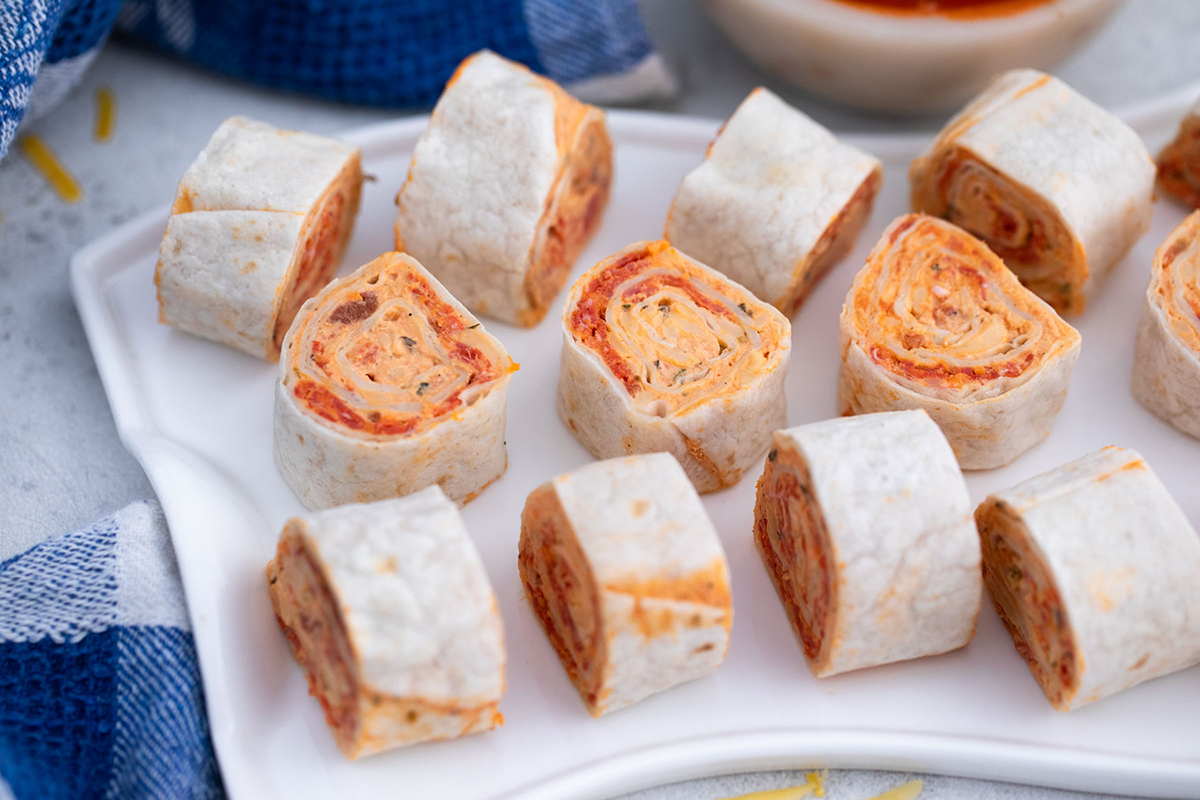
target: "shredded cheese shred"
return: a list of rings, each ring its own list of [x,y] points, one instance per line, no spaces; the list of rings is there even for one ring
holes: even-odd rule
[[[726,800],[800,800],[811,796],[820,797],[825,797],[824,779],[828,776],[828,771],[819,772],[811,771],[806,774],[806,782],[800,785],[773,790],[763,791],[747,794]]]
[[[94,139],[99,142],[106,142],[110,141],[114,133],[116,117],[116,101],[115,96],[111,89],[105,87],[97,90],[96,95],[96,117],[94,133]]]
[[[20,148],[32,165],[46,180],[63,201],[67,203],[77,203],[82,197],[82,190],[78,182],[56,155],[41,138],[33,134],[29,134],[22,137],[19,143]]]
[[[725,800],[797,800],[811,796],[825,797],[824,779],[829,775],[827,771],[819,773],[814,771],[806,773],[806,783],[796,786],[747,794]],[[923,790],[923,780],[913,780],[867,800],[916,800]]]
[[[885,792],[868,800],[915,800],[921,793],[923,789],[923,781],[919,780],[914,780]]]

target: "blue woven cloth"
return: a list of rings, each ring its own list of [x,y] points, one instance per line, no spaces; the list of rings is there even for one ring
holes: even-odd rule
[[[222,798],[224,794],[207,727],[200,678],[177,570],[161,511],[155,503],[139,502],[83,530],[56,537],[0,564],[0,777],[16,800],[115,798]]]
[[[395,107],[433,104],[459,60],[485,46],[548,75],[592,102],[621,102],[671,94],[675,83],[656,54],[633,0],[125,0],[45,0],[3,0],[0,4],[0,158],[4,154],[30,104],[51,107],[79,77],[91,54],[113,27],[155,47],[221,73],[273,87],[351,103]]]
[[[0,0],[0,157],[4,156],[18,126],[27,113],[54,106],[78,80],[95,50],[111,30],[122,0]],[[33,91],[36,79],[39,90]]]

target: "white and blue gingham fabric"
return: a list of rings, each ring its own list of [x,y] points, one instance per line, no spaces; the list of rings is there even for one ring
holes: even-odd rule
[[[161,510],[152,502],[137,502],[85,529],[52,538],[0,564],[0,779],[0,793],[20,800],[110,798],[222,798],[224,794],[208,731],[198,666],[177,569]]]
[[[4,155],[20,123],[27,117],[31,119],[55,106],[78,81],[100,45],[110,32],[122,0],[0,0],[0,159]]]
[[[392,107],[432,105],[461,58],[486,47],[546,74],[589,102],[625,102],[672,95],[677,87],[650,40],[634,0],[305,0],[5,0],[0,3],[0,157],[4,156],[22,118],[53,106],[75,82],[111,29],[115,28],[160,50],[209,69],[266,86],[351,103]]]

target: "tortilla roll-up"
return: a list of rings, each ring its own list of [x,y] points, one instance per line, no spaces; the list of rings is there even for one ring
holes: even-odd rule
[[[1063,314],[1080,314],[1103,278],[1151,226],[1155,165],[1140,138],[1126,123],[1051,76],[1028,68],[1004,73],[948,123],[935,140],[910,166],[912,209],[948,219],[986,241],[1027,286]]]
[[[985,585],[1015,645],[1054,708],[1066,712],[1144,682],[1200,662],[1200,539],[1162,483],[1135,451],[1109,446],[989,497],[975,511],[982,546]]]
[[[161,245],[155,274],[160,322],[269,361],[278,361],[284,336],[301,305],[335,276],[357,216],[363,177],[359,149],[337,140],[300,132],[285,131],[242,117],[231,117],[220,126],[180,182]]]
[[[1184,433],[1200,439],[1200,212],[1195,212],[1175,229],[1156,253],[1144,302],[1136,340],[1132,387],[1134,396],[1143,406]]]
[[[608,201],[612,177],[612,147],[602,109],[578,102],[554,82],[486,50],[468,57],[451,77],[414,152],[407,179],[397,197],[396,249],[415,256],[467,307],[479,314],[528,328],[538,323],[563,287],[578,256],[599,227]]]
[[[557,401],[558,413],[580,442],[597,458],[665,451],[675,456],[699,492],[710,492],[732,485],[763,456],[773,431],[786,425],[785,381],[790,345],[790,324],[786,317],[716,271],[684,255],[663,241],[635,243],[587,271],[572,288],[563,315],[564,338]]]
[[[505,472],[507,461],[505,437],[507,386],[516,367],[503,347],[415,260],[406,254],[388,253],[328,286],[301,309],[285,343],[275,401],[275,463],[306,508],[313,509],[403,496],[436,483],[460,506]]]
[[[842,364],[839,380],[839,403],[843,415],[923,408],[943,430],[963,469],[989,469],[1010,463],[1047,436],[1066,397],[1071,373],[1080,351],[1081,338],[1053,309],[1021,284],[999,258],[980,241],[948,222],[924,215],[907,215],[892,222],[872,251],[845,299],[840,319]]]
[[[1194,209],[1200,209],[1200,101],[1189,110],[1181,122],[1176,138],[1160,152],[1157,161],[1157,179],[1159,188],[1166,194]]]
[[[830,132],[764,88],[756,88],[718,132],[703,163],[685,177],[676,194],[668,214],[664,237],[679,249],[738,282],[791,317],[823,275],[850,251],[860,230],[869,217],[883,177],[880,161],[836,139]]]
[[[818,677],[946,652],[966,645],[973,638],[982,596],[979,543],[966,484],[946,438],[924,411],[914,410],[828,420],[776,432],[757,488],[754,540],[813,674]]]
[[[424,741],[451,738],[495,728],[503,719],[496,708],[505,688],[505,641],[496,599],[480,558],[455,507],[435,485],[405,498],[336,508],[288,520],[281,533],[275,557],[266,570],[274,612],[297,662],[305,670],[310,692],[319,701],[338,748],[350,759]]]
[[[724,661],[733,617],[726,558],[717,535],[696,492],[676,460],[670,454],[658,453],[593,463],[541,485],[529,495],[522,516],[518,564],[523,586],[531,607],[590,713],[595,717],[630,705],[652,694],[711,673]]]

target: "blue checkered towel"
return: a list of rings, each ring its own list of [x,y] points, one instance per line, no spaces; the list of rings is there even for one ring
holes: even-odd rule
[[[208,733],[199,673],[178,573],[162,513],[154,502],[138,502],[81,531],[55,537],[0,565],[0,798],[9,792],[18,800],[109,798],[221,798],[224,793]]]
[[[124,0],[33,0],[0,1],[0,158],[5,152],[22,118],[52,106],[71,87],[114,24],[120,30],[165,51],[214,70],[265,85],[345,102],[393,107],[432,104],[460,59],[485,46],[548,75],[590,102],[624,102],[674,94],[676,84],[652,46],[634,0]]]

